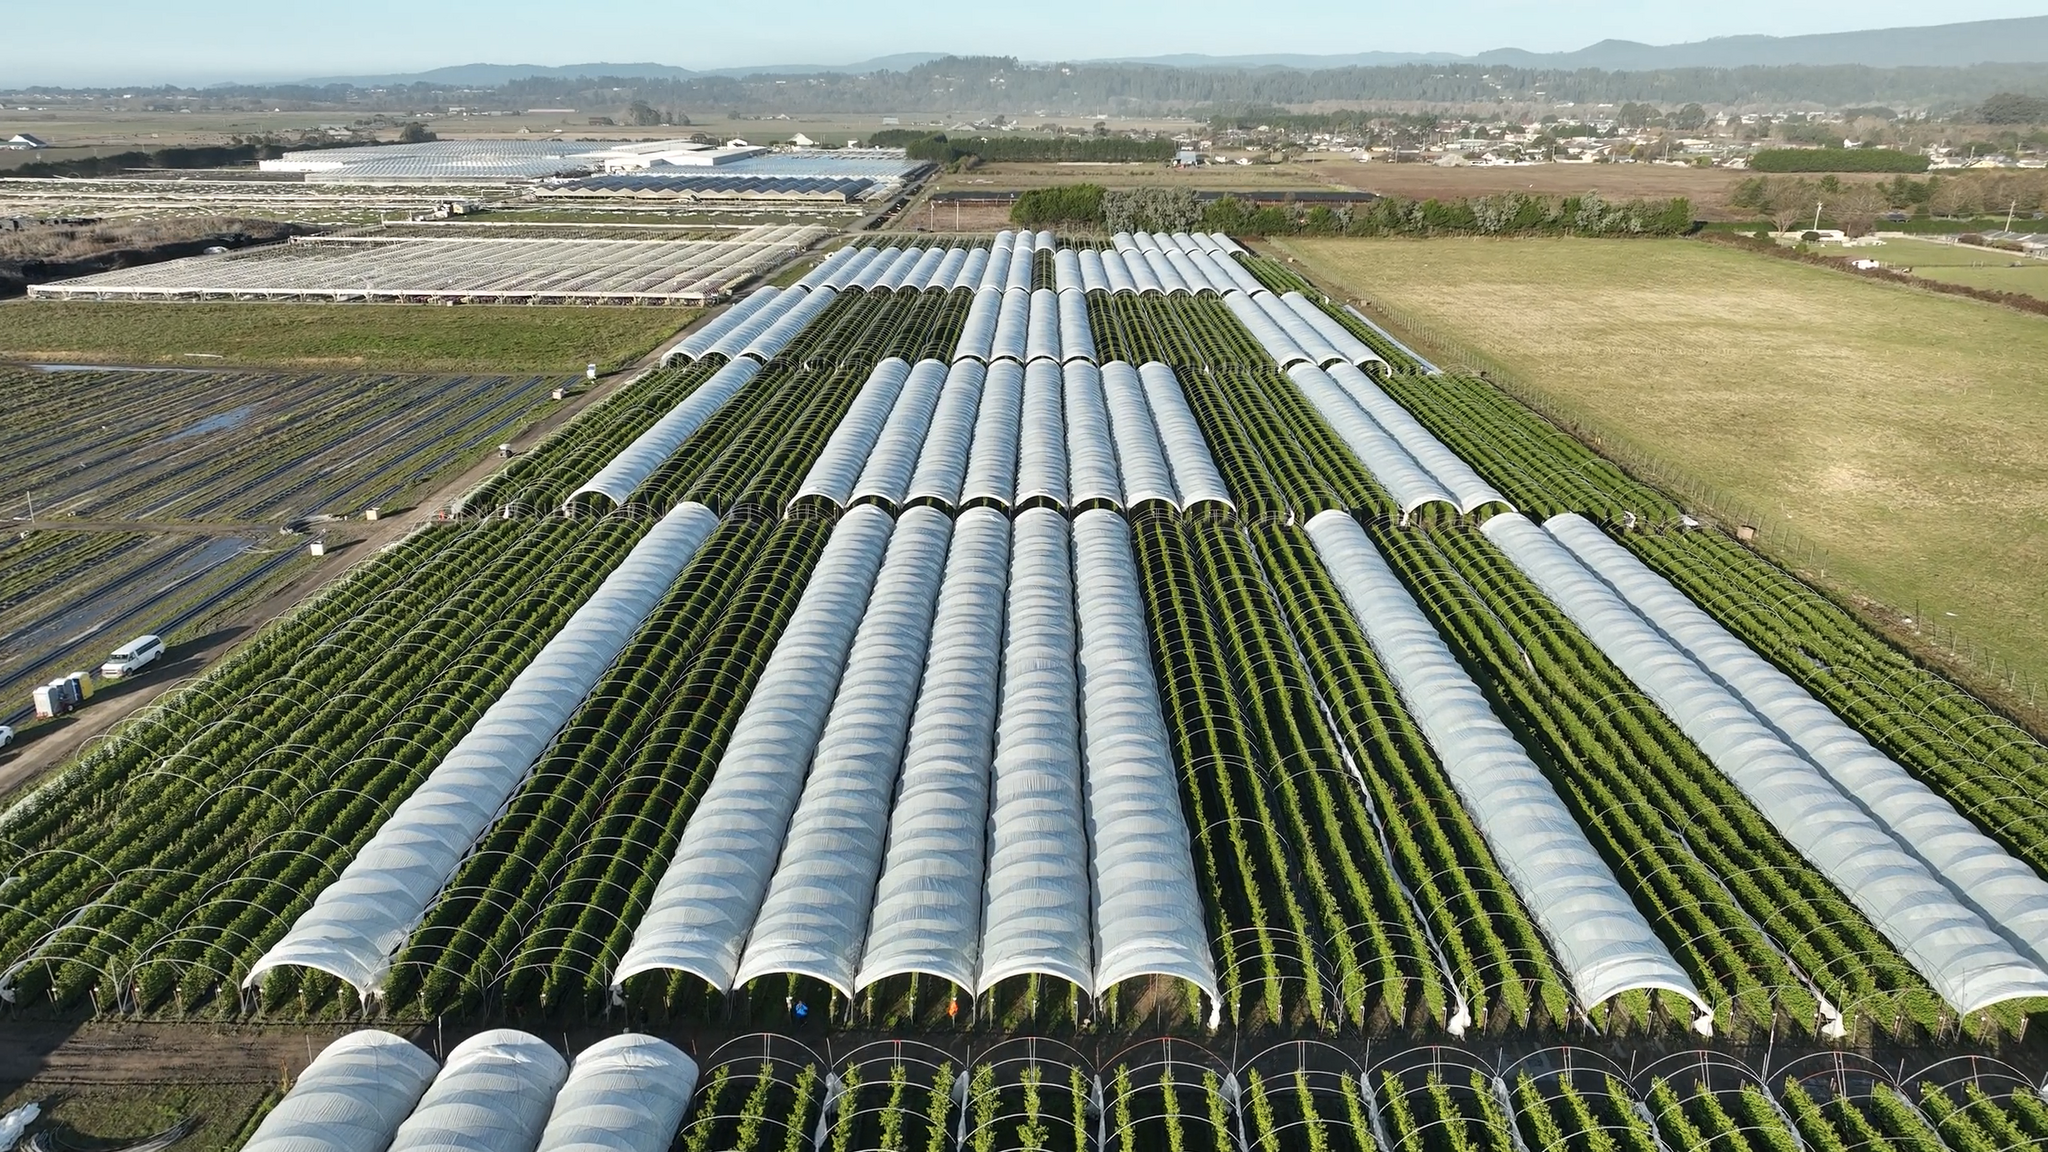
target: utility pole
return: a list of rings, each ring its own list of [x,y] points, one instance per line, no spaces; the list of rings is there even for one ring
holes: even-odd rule
[[[2005,231],[2011,232],[2014,217],[2016,213],[2016,198],[2010,204]]]
[[[1819,227],[1820,217],[1824,201],[1817,201],[1816,208],[1812,230],[1818,231]]]

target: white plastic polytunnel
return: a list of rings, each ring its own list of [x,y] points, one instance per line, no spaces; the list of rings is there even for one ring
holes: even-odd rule
[[[1007,278],[1004,286],[1006,292],[1022,291],[1028,293],[1034,289],[1034,275],[1035,251],[1034,246],[1020,242],[1011,255]]]
[[[1162,243],[1148,231],[1139,230],[1132,233],[1132,242],[1140,252],[1157,252],[1162,250]]]
[[[513,1028],[482,1032],[452,1049],[440,1073],[395,1135],[388,1152],[535,1152],[555,1096],[564,1082],[569,1068],[561,1054],[536,1037]]]
[[[1190,509],[1201,503],[1214,503],[1233,510],[1234,505],[1199,426],[1187,404],[1177,377],[1169,366],[1150,361],[1138,369],[1152,417],[1170,469],[1181,508]]]
[[[900,283],[898,287],[921,291],[932,286],[942,264],[946,261],[949,249],[935,246],[922,250],[920,257]]]
[[[1212,256],[1207,252],[1198,250],[1188,253],[1191,266],[1197,269],[1207,283],[1221,296],[1244,291],[1243,287],[1218,258]]]
[[[944,248],[942,258],[927,280],[927,286],[948,290],[965,286],[958,282],[974,249],[956,247]]]
[[[927,654],[953,523],[946,513],[914,507],[897,522],[874,592],[862,619],[768,891],[733,982],[739,985],[770,974],[799,974],[819,979],[851,997],[883,857],[888,818]]]
[[[1153,271],[1163,291],[1169,294],[1190,294],[1193,288],[1187,282],[1167,252],[1155,249],[1144,253],[1144,258]]]
[[[977,247],[964,250],[967,254],[953,278],[951,286],[955,289],[976,289],[980,287],[990,260],[990,249]]]
[[[1121,253],[1138,250],[1138,245],[1132,233],[1128,232],[1118,232],[1113,235],[1112,240],[1115,250]]]
[[[1079,254],[1075,249],[1060,249],[1054,252],[1055,289],[1062,294],[1084,289]]]
[[[1207,234],[1218,246],[1220,251],[1233,255],[1241,255],[1246,251],[1226,234],[1219,232]]]
[[[1024,369],[1015,360],[998,361],[988,366],[960,500],[963,507],[986,503],[1007,511],[1015,500],[1023,400]]]
[[[992,340],[990,359],[1010,359],[1022,363],[1027,362],[1028,343],[1031,308],[1031,292],[1013,289],[1004,292]]]
[[[648,1035],[626,1034],[600,1040],[575,1058],[540,1138],[537,1152],[669,1152],[698,1082],[699,1068],[689,1056],[665,1041]]]
[[[952,360],[973,359],[986,363],[992,360],[996,329],[1004,304],[1004,295],[995,289],[982,289],[974,295],[953,352]]]
[[[1966,905],[1858,805],[1731,692],[1649,624],[1556,539],[1517,513],[1492,517],[1481,530],[1693,741],[1787,840],[1858,907],[1952,1006],[1967,1014],[2005,1001],[2048,996],[2048,975]]]
[[[1196,266],[1186,252],[1172,250],[1163,254],[1178,279],[1185,287],[1188,292],[1197,294],[1205,292],[1215,295],[1220,294],[1219,290],[1210,282],[1203,270]]]
[[[1100,370],[1085,361],[1073,361],[1063,369],[1069,497],[1073,509],[1097,506],[1120,510],[1123,506],[1123,493]]]
[[[828,308],[836,298],[836,293],[830,288],[819,288],[781,314],[772,325],[748,342],[740,355],[765,361],[771,360],[790,344],[798,334]]]
[[[1136,368],[1126,362],[1116,361],[1103,365],[1100,374],[1116,455],[1125,508],[1134,509],[1149,501],[1163,502],[1178,512],[1180,505],[1168,463]]]
[[[851,501],[853,490],[912,372],[912,367],[899,357],[890,357],[875,365],[797,489],[794,499],[819,498],[843,508]]]
[[[1288,292],[1280,297],[1280,303],[1316,332],[1349,363],[1362,367],[1369,364],[1385,365],[1385,360],[1333,317],[1298,292]]]
[[[1057,362],[1063,360],[1061,337],[1061,314],[1056,293],[1049,289],[1039,289],[1031,292],[1025,344],[1025,362],[1029,362],[1045,359]]]
[[[1019,508],[1041,503],[1065,510],[1069,502],[1068,466],[1063,394],[1066,385],[1060,366],[1051,360],[1032,361],[1025,372],[1018,447],[1015,504]]]
[[[903,251],[893,245],[872,253],[869,261],[848,281],[845,291],[868,291],[876,289]]]
[[[1448,448],[1359,369],[1347,364],[1334,364],[1327,369],[1331,378],[1453,496],[1461,512],[1469,513],[1489,503],[1511,508],[1509,501],[1482,478],[1463,460]]]
[[[1079,630],[1078,671],[1086,809],[1094,899],[1095,993],[1098,997],[1121,981],[1156,973],[1183,979],[1210,995],[1213,1022],[1221,1017],[1217,982],[1166,723],[1162,714],[1129,529],[1123,518],[1103,510],[1084,511],[1073,523],[1073,569]]]
[[[912,247],[904,250],[877,284],[877,290],[910,289],[914,291],[923,288],[918,270],[935,249]],[[936,258],[930,262],[936,266]]]
[[[855,988],[912,972],[935,976],[972,991],[977,966],[984,887],[990,770],[1000,686],[1011,525],[1005,514],[976,507],[959,514],[949,547],[930,636],[929,653],[904,748],[900,782],[889,822],[884,856]]]
[[[930,502],[950,511],[959,507],[987,371],[979,362],[958,361],[950,366],[904,499],[910,503]]]
[[[1270,292],[1261,296],[1245,298],[1246,306],[1262,311],[1277,330],[1285,335],[1287,345],[1298,348],[1313,362],[1320,366],[1326,366],[1346,361],[1346,356],[1326,339],[1311,325]]]
[[[742,359],[724,365],[667,414],[659,419],[565,500],[565,509],[587,496],[603,496],[615,506],[622,505],[682,444],[762,371],[762,364],[752,359]]]
[[[1663,635],[1728,688],[1868,812],[1957,895],[2036,964],[2048,965],[2048,883],[1827,708],[1584,517],[1567,513],[1546,521],[1544,528]]]
[[[662,356],[663,365],[693,361],[703,356],[721,337],[759,312],[773,305],[782,293],[777,287],[767,287],[756,291],[684,337]]]
[[[992,290],[999,292],[1004,290],[1008,281],[1012,253],[1009,247],[999,244],[988,251],[988,257],[975,286],[978,292]]]
[[[1404,520],[1418,509],[1436,501],[1456,509],[1456,504],[1438,481],[1356,404],[1325,371],[1310,364],[1298,364],[1286,373],[1303,394],[1400,507]]]
[[[825,285],[835,272],[860,255],[861,250],[852,246],[844,246],[830,253],[816,266],[799,279],[792,287],[808,290]]]
[[[716,514],[702,505],[685,502],[653,527],[389,818],[334,881],[255,964],[243,984],[250,987],[269,969],[288,965],[314,968],[343,980],[365,996],[384,979],[392,955],[421,920],[470,847],[485,830],[657,605],[717,524]]]
[[[782,293],[769,303],[725,331],[705,349],[703,356],[722,355],[729,360],[736,359],[749,344],[773,326],[790,310],[800,305],[811,297],[812,293],[790,290]],[[822,288],[815,291],[828,291]]]
[[[1133,274],[1125,253],[1119,250],[1102,250],[1100,254],[1107,288],[1111,293],[1137,293],[1138,283]]]
[[[892,512],[904,502],[948,374],[947,366],[938,360],[922,360],[911,370],[850,494],[853,502],[877,502]]]
[[[616,988],[638,972],[664,968],[691,972],[721,991],[731,987],[745,937],[759,911],[809,764],[828,716],[853,639],[881,567],[893,525],[892,517],[870,505],[850,509],[839,521],[731,734],[728,746],[611,981]]]
[[[1351,515],[1332,509],[1311,518],[1306,529],[1327,570],[1514,889],[1552,945],[1582,1004],[1590,1008],[1630,989],[1662,989],[1680,994],[1698,1007],[1695,1030],[1711,1035],[1713,1010],[1635,906],[1546,777],[1488,705],[1487,700]]]
[[[1092,902],[1080,776],[1080,737],[1075,607],[1069,527],[1062,515],[1046,509],[1028,509],[1015,517],[1001,693],[993,758],[988,836],[989,861],[977,995],[1008,978],[1033,973],[1064,979],[1093,995]]]
[[[881,258],[881,250],[873,248],[849,249],[853,254],[847,261],[835,268],[819,281],[817,287],[827,287],[839,291],[846,291]]]
[[[384,1152],[437,1073],[438,1066],[432,1057],[403,1038],[375,1029],[346,1034],[327,1046],[302,1073],[253,1134],[242,1152]]]
[[[1133,250],[1122,253],[1123,263],[1136,290],[1141,294],[1159,294],[1166,290],[1152,259],[1155,254],[1140,250]]]
[[[1079,291],[1063,291],[1058,294],[1058,340],[1063,361],[1085,360],[1092,363],[1099,357],[1093,337],[1085,294]]]
[[[1034,237],[1034,245],[1037,250],[1044,251],[1057,251],[1058,244],[1054,233],[1048,230],[1039,230]]]
[[[1104,268],[1103,253],[1095,248],[1079,249],[1078,258],[1081,287],[1085,292],[1106,291],[1110,288]]]
[[[1285,370],[1302,363],[1319,363],[1309,352],[1303,349],[1283,330],[1278,326],[1256,300],[1242,293],[1225,296],[1225,304],[1279,367]]]

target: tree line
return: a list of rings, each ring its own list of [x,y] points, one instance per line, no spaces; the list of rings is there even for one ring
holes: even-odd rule
[[[1685,235],[1695,228],[1692,206],[1687,199],[1611,201],[1594,194],[1554,197],[1515,193],[1451,200],[1384,197],[1360,204],[1253,203],[1229,195],[1203,203],[1193,190],[1182,188],[1108,189],[1091,183],[1033,189],[1020,195],[1012,210],[1011,221],[1024,227],[1166,232],[1195,230],[1240,235],[1336,235],[1369,237],[1498,236],[1567,236],[1636,237]]]

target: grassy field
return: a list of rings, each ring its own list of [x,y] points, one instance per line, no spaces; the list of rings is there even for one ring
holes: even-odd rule
[[[1910,239],[1891,239],[1875,255],[1887,265],[1920,277],[1985,290],[2019,293],[2048,300],[2048,261],[1971,246]]]
[[[1890,615],[1953,632],[1979,651],[1978,671],[2017,671],[2048,688],[2048,419],[2048,320],[1998,307],[1859,279],[1824,269],[1689,241],[1430,241],[1294,240],[1275,245],[1333,290],[1342,287],[1443,352],[1466,354],[1538,394],[1543,403],[1668,476],[1684,477],[1719,512],[1790,530],[1778,545],[1816,577]]]
[[[51,1132],[59,1138],[59,1147],[85,1149],[121,1146],[161,1132],[185,1119],[198,1119],[198,1127],[175,1145],[181,1152],[232,1152],[252,1133],[258,1109],[270,1103],[276,1090],[261,1084],[227,1084],[69,1085],[52,1088],[32,1083],[0,1099],[0,1113],[35,1100],[43,1109],[34,1130]]]
[[[150,303],[20,300],[0,303],[0,360],[49,363],[174,364],[199,367],[252,366],[365,369],[443,373],[504,372],[580,372],[589,361],[607,371],[639,359],[696,317],[695,310],[676,308],[392,305],[242,302],[212,303]]]

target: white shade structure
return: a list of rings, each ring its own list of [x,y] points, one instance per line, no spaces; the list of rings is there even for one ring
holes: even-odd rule
[[[923,671],[952,530],[950,517],[931,508],[912,508],[897,522],[873,595],[861,621],[759,917],[754,926],[734,981],[736,985],[778,972],[811,976],[851,997],[883,855],[888,818]]]
[[[1061,294],[1084,289],[1079,251],[1069,248],[1062,248],[1054,252],[1055,290]]]
[[[1551,944],[1581,1003],[1590,1008],[1629,990],[1660,989],[1678,993],[1699,1008],[1695,1029],[1710,1035],[1713,1010],[1625,892],[1551,784],[1492,710],[1481,692],[1355,520],[1342,511],[1330,510],[1311,518],[1306,531],[1338,589],[1516,893]]]
[[[242,1152],[384,1152],[435,1076],[439,1067],[431,1056],[399,1036],[375,1029],[346,1034],[323,1049],[256,1129]]]
[[[959,507],[987,370],[976,361],[956,361],[951,365],[937,402],[905,498],[910,503],[930,503],[952,512]]]
[[[1008,978],[1036,973],[1066,980],[1093,993],[1092,909],[1081,783],[1076,627],[1069,530],[1065,518],[1050,510],[1034,507],[1017,515],[1013,533],[1000,709],[997,720],[988,829],[987,895],[982,918],[981,962],[975,986],[978,995]]]
[[[1101,250],[1099,258],[1102,264],[1107,290],[1113,294],[1124,293],[1137,293],[1138,283],[1124,252],[1116,249]]]
[[[1328,358],[1318,358],[1302,347],[1251,297],[1240,293],[1225,296],[1225,304],[1282,371],[1304,363],[1325,366],[1334,359],[1342,359],[1333,353]]]
[[[996,329],[1004,303],[1003,294],[995,289],[984,288],[975,293],[966,316],[952,355],[953,360],[971,359],[986,363],[992,359]]]
[[[990,260],[991,253],[988,248],[977,247],[966,250],[966,255],[953,277],[951,287],[956,290],[965,289],[971,290],[979,288]]]
[[[936,605],[927,661],[906,742],[900,778],[856,986],[862,988],[893,976],[921,972],[973,991],[978,961],[988,830],[989,785],[995,723],[1001,688],[1005,597],[1008,584],[1011,526],[1003,512],[971,507],[957,518]]]
[[[851,501],[853,490],[912,372],[912,366],[900,358],[892,356],[875,365],[795,492],[795,499],[820,498],[842,508]]]
[[[701,357],[726,334],[776,302],[783,290],[773,287],[765,287],[750,294],[683,338],[663,354],[662,363],[666,365],[689,362]]]
[[[1178,780],[1149,651],[1148,634],[1128,525],[1114,512],[1083,511],[1073,523],[1073,567],[1079,632],[1078,683],[1082,719],[1085,796],[1094,899],[1095,993],[1098,997],[1126,979],[1155,974],[1181,978],[1206,992],[1219,1013],[1217,981],[1193,864],[1191,840],[1182,812]]]
[[[697,1063],[673,1045],[652,1036],[629,1034],[603,1039],[577,1055],[557,1096],[538,1145],[537,1152],[669,1152],[699,1078]]]
[[[1010,262],[1004,288],[1006,293],[1022,291],[1028,294],[1034,287],[1035,243],[1030,239],[1029,234],[1020,235],[1016,246],[1010,255]]]
[[[873,506],[858,506],[842,515],[734,728],[716,772],[693,813],[630,944],[611,977],[615,988],[642,971],[672,969],[693,973],[718,990],[732,988],[743,942],[761,907],[811,758],[826,722],[858,626],[880,571],[894,521]]]
[[[1104,257],[1102,252],[1096,249],[1090,248],[1080,250],[1078,259],[1081,288],[1086,292],[1108,291],[1110,287],[1104,267]]]
[[[1404,519],[1430,503],[1442,503],[1455,511],[1458,506],[1441,484],[1374,420],[1322,369],[1304,362],[1287,371],[1287,375],[1400,508]]]
[[[937,360],[922,360],[911,369],[851,492],[853,503],[874,502],[893,512],[904,502],[929,431],[936,406],[949,375],[947,365]],[[959,367],[978,370],[978,365],[968,360]]]
[[[878,289],[883,281],[902,254],[902,250],[893,245],[879,250],[871,250],[871,256],[865,265],[848,280],[844,290],[865,292]]]
[[[987,370],[961,498],[963,506],[985,504],[1007,511],[1013,503],[1016,491],[1020,429],[1023,409],[1024,369],[1015,360],[993,362]]]
[[[535,1152],[554,1100],[569,1069],[561,1054],[534,1036],[512,1029],[497,1029],[476,1035],[450,1051],[443,1069],[394,1137],[388,1152]]]
[[[365,997],[382,981],[393,955],[424,916],[461,861],[664,596],[718,522],[705,506],[685,503],[652,528],[408,798],[401,803],[342,872],[251,969],[243,984],[250,987],[273,967],[298,966],[324,971],[348,983]]]
[[[1280,297],[1280,303],[1311,328],[1342,356],[1346,362],[1361,367],[1374,364],[1386,368],[1385,360],[1333,317],[1298,292],[1287,292]]]
[[[1008,359],[1023,363],[1028,361],[1030,320],[1032,308],[1032,294],[1026,289],[1012,288],[1004,292],[991,343],[991,359]]]
[[[1553,537],[1517,513],[1492,517],[1481,530],[1707,755],[1784,838],[1852,901],[1947,1002],[1965,1014],[2011,1000],[2048,997],[2048,972],[2028,959],[1945,886],[1874,819],[1732,693],[1662,635]]]
[[[944,249],[944,255],[927,280],[927,287],[949,290],[965,286],[959,281],[975,249],[954,246]]]
[[[1057,295],[1059,340],[1062,359],[1069,362],[1077,360],[1098,361],[1098,352],[1092,333],[1085,294],[1077,290],[1064,290]]]
[[[1026,368],[1019,430],[1015,504],[1019,508],[1040,504],[1064,511],[1069,503],[1068,468],[1064,406],[1064,376],[1058,363],[1048,360],[1036,360]]]
[[[765,362],[771,360],[790,344],[798,334],[828,308],[836,298],[836,293],[830,288],[818,288],[780,313],[772,324],[748,342],[740,351],[740,355]]]
[[[1214,503],[1234,510],[1234,505],[1172,368],[1152,361],[1137,370],[1170,468],[1181,507],[1186,510],[1202,503]]]
[[[1059,362],[1063,360],[1062,349],[1062,314],[1056,293],[1049,289],[1039,289],[1030,293],[1030,305],[1025,344],[1025,359],[1027,363],[1043,359]]]
[[[870,271],[882,257],[883,250],[866,247],[846,249],[853,254],[844,262],[833,268],[816,283],[815,287],[831,288],[835,291],[844,291],[854,286],[856,282]]]
[[[861,258],[865,250],[849,245],[837,249],[827,255],[819,263],[796,282],[792,287],[807,291],[826,284],[833,275],[850,261]]]
[[[1424,427],[1364,373],[1352,365],[1340,363],[1327,368],[1330,378],[1390,435],[1451,494],[1461,512],[1468,514],[1490,503],[1512,508],[1510,502]]]
[[[573,492],[564,505],[567,509],[586,499],[599,496],[612,507],[622,506],[634,492],[696,432],[762,371],[762,364],[751,359],[742,359],[724,365]]]
[[[1126,362],[1116,361],[1102,366],[1099,373],[1113,437],[1124,507],[1134,510],[1146,502],[1159,501],[1178,511],[1181,505],[1138,370]]]
[[[1100,371],[1086,361],[1073,361],[1064,367],[1065,434],[1070,504],[1075,510],[1093,506],[1122,510],[1123,496],[1117,465],[1117,458]]]

